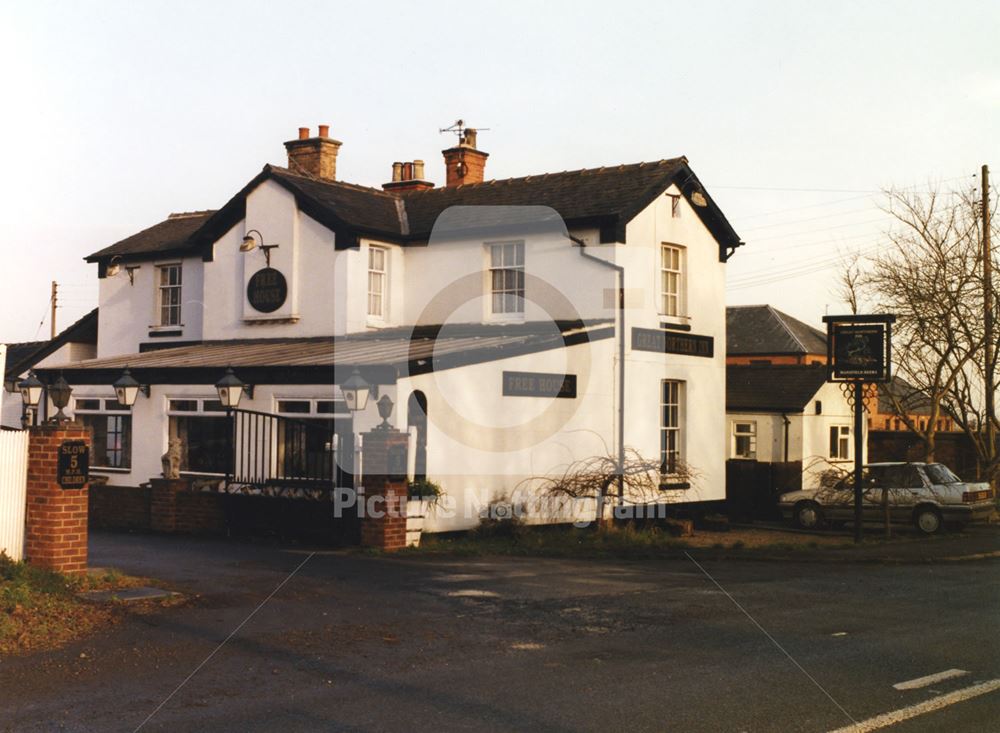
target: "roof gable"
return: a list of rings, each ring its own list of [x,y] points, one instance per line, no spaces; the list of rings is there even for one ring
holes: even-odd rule
[[[768,305],[727,306],[727,355],[787,355],[826,354],[826,336],[823,332]]]

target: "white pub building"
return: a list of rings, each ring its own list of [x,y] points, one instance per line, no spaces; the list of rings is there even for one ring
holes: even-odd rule
[[[484,181],[487,154],[477,148],[475,129],[460,129],[458,144],[444,151],[445,187],[426,181],[423,161],[396,163],[382,190],[342,182],[335,176],[340,143],[321,125],[315,137],[305,127],[287,144],[288,167],[267,166],[219,209],[177,214],[89,256],[100,279],[96,358],[39,369],[44,383],[63,377],[74,389],[67,411],[93,428],[92,473],[106,475],[111,486],[138,487],[163,472],[162,459],[173,448],[180,472],[200,491],[257,492],[315,486],[317,478],[350,485],[363,473],[363,433],[386,421],[410,435],[408,473],[439,483],[455,510],[429,520],[429,530],[464,529],[476,524],[479,508],[593,456],[619,457],[624,447],[661,464],[661,503],[705,502],[725,498],[725,262],[742,242],[684,159]],[[117,402],[113,387],[126,371],[142,389],[131,406]],[[347,405],[343,387],[351,378],[371,387],[366,404]],[[237,413],[226,413],[217,386],[225,377],[239,400]]]

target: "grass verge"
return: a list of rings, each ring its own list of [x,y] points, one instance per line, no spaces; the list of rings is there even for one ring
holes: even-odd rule
[[[608,526],[601,530],[569,528],[535,528],[521,527],[509,533],[488,533],[473,531],[461,536],[440,537],[424,534],[419,548],[410,548],[406,552],[418,554],[448,554],[462,556],[489,555],[533,555],[557,557],[640,558],[653,557],[690,549],[709,549],[718,551],[755,553],[778,552],[807,552],[833,548],[844,549],[853,547],[851,541],[844,537],[793,535],[765,530],[731,530],[724,532],[699,531],[692,537],[677,537],[657,528],[635,529],[628,527]]]
[[[115,605],[90,603],[77,597],[77,592],[93,590],[115,590],[144,584],[143,579],[130,577],[112,570],[96,574],[70,576],[14,561],[0,552],[0,654],[6,655],[53,648],[89,634],[98,628],[116,620],[119,610]]]

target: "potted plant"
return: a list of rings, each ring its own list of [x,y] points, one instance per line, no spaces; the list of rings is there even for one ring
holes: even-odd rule
[[[406,546],[418,546],[426,517],[438,500],[442,493],[440,485],[425,478],[409,482],[408,487],[407,516],[406,525]]]

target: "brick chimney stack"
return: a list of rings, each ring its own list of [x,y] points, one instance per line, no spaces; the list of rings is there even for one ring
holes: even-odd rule
[[[446,170],[446,187],[453,187],[466,184],[481,183],[484,179],[485,164],[489,154],[476,149],[477,130],[470,128],[466,128],[459,139],[459,145],[442,151],[445,160]]]
[[[301,126],[298,131],[298,138],[284,143],[288,156],[288,167],[293,173],[330,181],[336,180],[336,164],[338,152],[342,143],[329,137],[329,125],[319,125],[317,137],[310,137],[310,128]]]
[[[383,190],[394,193],[425,190],[433,188],[434,184],[424,178],[424,160],[415,160],[411,162],[394,162],[392,166],[392,181],[382,184]]]

